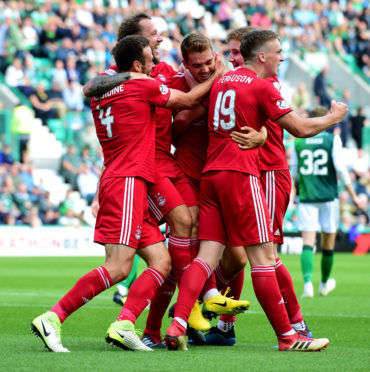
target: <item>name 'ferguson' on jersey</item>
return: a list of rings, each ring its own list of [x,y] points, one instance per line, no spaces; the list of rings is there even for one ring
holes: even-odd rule
[[[242,132],[241,127],[248,126],[258,131],[265,123],[268,118],[274,122],[292,110],[282,97],[280,93],[270,82],[260,79],[254,71],[244,68],[236,68],[218,79],[213,85],[210,95],[209,115],[208,119],[209,143],[207,154],[207,162],[203,172],[214,170],[233,170],[250,174],[259,177],[260,164],[258,148],[247,150],[241,150],[236,142],[231,139],[230,132],[235,131]]]

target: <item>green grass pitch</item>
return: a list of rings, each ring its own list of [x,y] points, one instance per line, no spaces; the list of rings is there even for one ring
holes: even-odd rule
[[[62,339],[64,346],[72,351],[67,354],[49,353],[40,340],[30,332],[30,323],[32,319],[50,308],[76,281],[79,277],[103,262],[103,258],[96,257],[38,258],[0,258],[0,371],[131,371],[221,371],[225,372],[248,371],[370,371],[370,255],[359,256],[336,254],[333,275],[337,282],[337,288],[328,297],[301,300],[303,314],[314,335],[318,337],[327,337],[331,340],[328,348],[318,353],[279,352],[272,347],[277,344],[274,334],[253,293],[248,268],[243,298],[251,300],[251,308],[247,313],[239,316],[236,324],[237,344],[232,347],[189,347],[189,352],[170,352],[162,349],[151,353],[125,351],[106,344],[104,338],[109,324],[115,320],[120,310],[119,306],[112,302],[113,288],[102,294],[71,316],[63,325]],[[293,276],[298,296],[302,290],[299,256],[280,256]],[[320,278],[320,255],[315,255],[314,287],[317,293]],[[137,328],[144,328],[147,311],[137,320]],[[166,316],[162,330],[163,334],[170,323]]]

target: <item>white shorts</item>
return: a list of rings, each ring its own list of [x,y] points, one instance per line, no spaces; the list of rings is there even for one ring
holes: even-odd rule
[[[329,202],[313,203],[299,203],[298,210],[298,229],[301,231],[319,231],[321,226],[321,231],[327,233],[334,233],[337,231],[339,224],[339,203],[338,198],[334,200]]]

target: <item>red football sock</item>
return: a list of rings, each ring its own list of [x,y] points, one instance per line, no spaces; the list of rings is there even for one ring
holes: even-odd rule
[[[172,269],[178,284],[180,283],[184,272],[191,262],[190,241],[189,237],[186,238],[178,237],[171,235],[169,237],[168,244],[169,252],[171,256],[172,264]]]
[[[235,300],[239,300],[240,298],[244,283],[244,270],[242,270],[242,271],[229,281],[225,286],[223,292],[225,291],[228,286],[230,290],[227,295],[229,297],[234,297]],[[219,319],[225,322],[235,322],[235,316],[229,315],[221,315]]]
[[[211,275],[212,271],[210,267],[207,263],[200,259],[196,258],[191,264],[189,268],[185,272],[181,283],[179,287],[179,292],[178,297],[175,308],[175,316],[180,318],[187,322],[190,313],[193,307],[195,302],[199,295],[207,279]]]
[[[217,285],[218,290],[221,291],[228,282],[233,278],[229,276],[229,275],[224,269],[221,262],[220,262],[214,271]]]
[[[161,287],[158,288],[154,297],[151,303],[144,333],[149,335],[153,338],[155,342],[161,342],[161,332],[162,320],[165,313],[174,293],[176,289],[176,281],[174,277],[171,273],[166,279]]]
[[[199,239],[195,238],[190,238],[190,244],[191,260],[192,260],[197,257],[199,251],[199,247],[200,243]]]
[[[294,288],[293,282],[290,274],[288,270],[284,265],[280,259],[281,258],[276,258],[275,272],[279,287],[284,299],[285,305],[290,321],[292,324],[301,322],[303,319],[300,306],[295,293]]]
[[[134,282],[130,289],[125,303],[117,319],[118,320],[129,320],[134,323],[139,315],[140,315],[147,305],[150,304],[157,290],[164,282],[164,276],[157,270],[153,268],[149,267],[143,271],[143,272]]]
[[[200,294],[200,298],[203,299],[205,293],[212,289],[216,289],[217,291],[216,279],[214,273],[213,271],[206,281]]]
[[[105,267],[101,266],[84,275],[78,280],[74,286],[57,304],[52,307],[50,311],[55,312],[58,316],[62,324],[66,318],[79,308],[103,291],[111,287],[113,283],[109,274]]]
[[[284,301],[281,294],[276,277],[274,266],[267,265],[251,266],[251,276],[255,294],[260,304],[267,316],[275,332],[278,337],[292,330],[292,328],[284,305]]]

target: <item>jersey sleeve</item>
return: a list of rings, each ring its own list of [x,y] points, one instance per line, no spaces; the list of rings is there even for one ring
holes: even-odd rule
[[[146,79],[142,83],[142,93],[144,98],[150,103],[156,106],[164,106],[167,102],[170,96],[170,89],[165,84],[161,84],[155,80]]]
[[[291,107],[289,105],[282,97],[280,93],[276,87],[270,82],[264,81],[261,85],[262,91],[259,96],[261,104],[264,108],[266,114],[270,120],[275,121],[284,115],[292,111]]]

